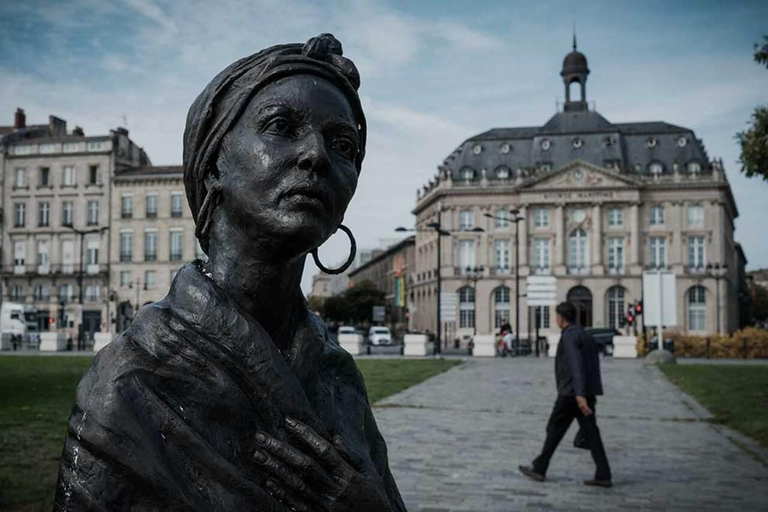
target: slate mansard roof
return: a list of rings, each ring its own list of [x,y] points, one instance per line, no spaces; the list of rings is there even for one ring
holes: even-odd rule
[[[621,173],[650,174],[652,163],[661,164],[663,174],[672,173],[676,165],[681,172],[686,172],[690,163],[697,163],[702,172],[709,168],[708,157],[702,143],[690,129],[662,122],[612,123],[594,110],[558,112],[541,127],[495,128],[467,139],[444,161],[442,168],[451,172],[452,179],[466,181],[469,170],[473,171],[473,179],[479,179],[484,169],[489,179],[495,178],[498,169],[507,169],[511,178],[519,171],[531,173],[541,169],[556,170],[577,159],[603,167],[611,167]]]
[[[663,122],[612,123],[596,111],[589,109],[586,99],[586,81],[590,72],[585,55],[578,51],[574,33],[573,51],[565,57],[561,73],[566,97],[563,109],[541,126],[508,128],[495,128],[467,139],[440,166],[443,175],[450,173],[452,180],[470,181],[484,177],[489,179],[527,178],[541,171],[557,170],[577,160],[623,173],[639,175],[664,174],[709,171],[711,166],[703,144],[690,129]],[[580,87],[579,91],[572,91],[571,85]]]

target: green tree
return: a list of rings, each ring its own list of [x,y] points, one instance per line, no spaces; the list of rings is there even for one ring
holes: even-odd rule
[[[327,297],[323,302],[323,306],[321,310],[322,316],[326,319],[345,323],[351,320],[349,303],[344,293],[335,296]]]
[[[358,323],[372,320],[372,310],[373,306],[385,304],[385,292],[377,289],[374,283],[370,281],[364,281],[346,290],[343,294],[348,302],[349,312],[351,319]]]
[[[747,130],[737,133],[736,137],[741,147],[741,155],[740,160],[742,172],[748,177],[760,176],[768,182],[768,106],[758,106],[753,113],[751,124]],[[768,69],[768,36],[764,36],[762,46],[756,43],[754,49],[754,59],[757,64],[765,65]]]
[[[754,302],[752,305],[752,313],[753,319],[757,322],[763,322],[768,320],[768,289],[758,285],[755,288]]]
[[[754,48],[755,49],[754,60],[759,64],[764,64],[768,69],[768,35],[763,37],[763,43],[760,47],[759,43],[755,43]]]
[[[308,308],[312,311],[318,311],[323,312],[323,306],[325,298],[316,296],[310,296],[307,300]]]

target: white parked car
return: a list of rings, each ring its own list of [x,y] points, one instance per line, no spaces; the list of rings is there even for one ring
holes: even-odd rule
[[[338,335],[347,334],[357,334],[357,330],[352,326],[340,326],[337,331]]]
[[[381,326],[374,326],[370,328],[369,335],[369,342],[373,345],[390,345],[392,342],[391,334],[389,328]]]

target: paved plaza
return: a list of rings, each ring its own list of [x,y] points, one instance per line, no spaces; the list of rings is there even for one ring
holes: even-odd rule
[[[613,489],[597,489],[584,486],[582,481],[593,476],[594,467],[589,452],[573,448],[572,441],[577,429],[575,422],[554,455],[545,483],[532,482],[518,473],[517,465],[530,463],[543,443],[547,419],[555,398],[553,359],[520,358],[516,359],[471,359],[458,367],[376,404],[375,415],[389,446],[391,467],[410,512],[449,512],[568,511],[581,510],[614,511],[656,510],[675,511],[768,511],[768,457],[765,450],[731,430],[709,422],[710,414],[667,380],[656,367],[644,367],[640,361],[604,359],[602,365],[605,395],[597,404],[598,421],[614,476]]]

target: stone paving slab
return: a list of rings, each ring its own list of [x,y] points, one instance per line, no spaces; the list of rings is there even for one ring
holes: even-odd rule
[[[577,428],[573,425],[552,459],[546,483],[534,482],[517,473],[517,464],[528,464],[543,444],[545,425],[555,397],[552,359],[521,358],[474,360],[376,404],[375,415],[388,444],[391,467],[410,512],[451,512],[566,511],[585,510],[608,511],[768,510],[768,466],[762,450],[750,456],[728,438],[738,436],[726,428],[708,423],[709,413],[665,379],[657,368],[644,366],[638,361],[603,360],[605,396],[597,401],[598,420],[614,476],[613,489],[590,489],[581,483],[593,475],[594,467],[588,452],[571,447]]]

